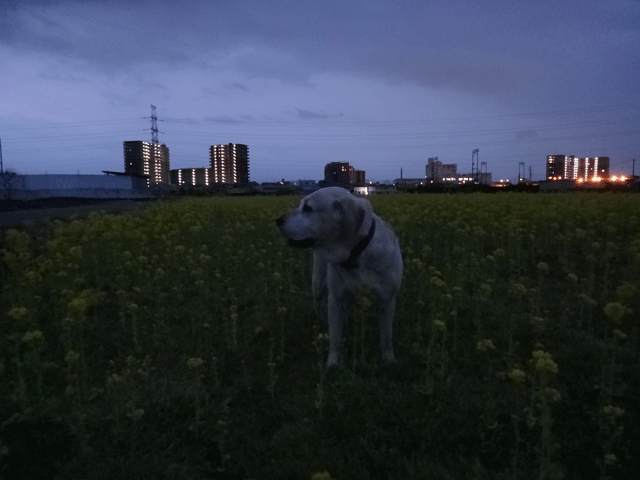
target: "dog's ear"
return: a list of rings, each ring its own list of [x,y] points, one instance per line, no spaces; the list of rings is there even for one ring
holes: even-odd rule
[[[334,201],[333,206],[333,210],[340,215],[339,223],[340,231],[340,236],[345,239],[355,238],[366,217],[366,210],[358,200],[358,199],[347,198],[340,201]]]

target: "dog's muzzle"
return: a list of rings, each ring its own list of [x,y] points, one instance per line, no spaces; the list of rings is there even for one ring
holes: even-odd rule
[[[310,248],[314,246],[315,242],[315,238],[309,238],[298,240],[287,238],[288,245],[293,247],[300,248]],[[275,220],[278,227],[282,230],[282,226],[285,221],[285,216],[281,216]]]

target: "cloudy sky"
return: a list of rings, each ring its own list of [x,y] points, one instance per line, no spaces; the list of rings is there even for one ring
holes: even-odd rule
[[[427,158],[437,156],[443,163],[457,163],[459,172],[471,172],[472,150],[479,149],[479,159],[496,178],[517,178],[522,161],[535,180],[544,177],[545,155],[610,156],[612,172],[631,173],[633,157],[640,161],[640,2],[636,0],[436,1],[316,0],[0,0],[0,137],[5,169],[27,174],[56,173],[98,174],[103,170],[123,171],[123,140],[150,140],[151,103],[157,107],[159,140],[170,148],[171,168],[208,166],[208,146],[229,142],[249,144],[251,181],[322,179],[324,165],[330,161],[347,161],[366,172],[367,180],[384,181],[400,177],[424,177]]]

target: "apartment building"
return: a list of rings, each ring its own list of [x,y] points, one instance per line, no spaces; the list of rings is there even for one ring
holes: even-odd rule
[[[158,144],[142,141],[123,141],[124,159],[124,170],[126,174],[147,175],[149,186],[162,183],[169,183],[170,179],[170,160],[168,147],[164,144]]]
[[[249,150],[247,145],[230,143],[210,146],[210,169],[212,182],[224,184],[245,184],[249,183]]]

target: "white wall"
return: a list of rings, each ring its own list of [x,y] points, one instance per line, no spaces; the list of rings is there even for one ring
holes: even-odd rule
[[[129,189],[133,189],[132,176],[98,175],[26,175],[25,178],[25,188],[28,190],[56,190],[79,189],[121,189],[125,190]]]
[[[129,175],[99,175],[18,175],[11,177],[0,178],[0,198],[22,200],[56,197],[99,198],[147,198],[151,196],[148,188],[136,189],[135,185],[141,183]]]

